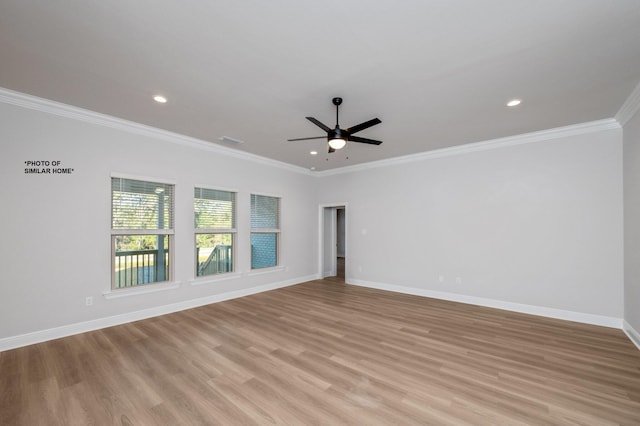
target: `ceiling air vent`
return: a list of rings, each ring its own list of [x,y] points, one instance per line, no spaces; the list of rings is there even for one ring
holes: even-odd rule
[[[244,141],[234,138],[226,136],[223,136],[219,138],[220,141],[225,142],[236,144],[240,144],[244,143]]]

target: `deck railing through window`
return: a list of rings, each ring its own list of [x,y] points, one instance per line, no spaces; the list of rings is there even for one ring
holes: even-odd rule
[[[115,288],[120,288],[131,287],[161,281],[165,281],[169,275],[169,254],[166,249],[161,251],[164,253],[164,262],[158,262],[159,250],[146,250],[120,251],[115,253],[115,280],[114,284]]]
[[[232,263],[232,245],[216,245],[206,260],[197,266],[197,275],[200,276],[228,272],[232,272],[233,268]],[[199,259],[200,250],[198,247],[196,259]]]

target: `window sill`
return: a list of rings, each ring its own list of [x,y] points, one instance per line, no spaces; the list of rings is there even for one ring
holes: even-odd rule
[[[284,271],[287,269],[285,266],[274,266],[276,267],[263,268],[259,269],[255,269],[248,273],[247,276],[254,276],[272,273]]]
[[[114,299],[158,292],[176,289],[181,286],[181,282],[167,282],[169,283],[153,284],[148,284],[143,286],[137,287],[114,290],[110,290],[103,293],[104,298],[109,300]]]
[[[195,279],[190,280],[189,283],[191,286],[195,286],[211,284],[222,281],[237,279],[243,275],[239,272],[233,272],[231,273],[226,273],[207,276],[203,277],[199,277]]]

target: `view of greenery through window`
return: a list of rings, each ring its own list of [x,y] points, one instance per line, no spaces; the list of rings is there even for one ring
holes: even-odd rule
[[[169,229],[171,216],[170,212],[171,204],[168,194],[151,194],[114,191],[112,205],[112,229]],[[153,235],[128,235],[120,237],[115,251],[141,250],[146,249],[153,249],[157,247],[157,238]],[[159,212],[159,206],[164,209]]]
[[[196,233],[195,237],[196,251],[196,276],[209,275],[233,271],[233,243],[235,232],[235,193],[231,192],[202,188],[195,188],[194,195],[194,212]]]
[[[169,184],[114,177],[112,181],[112,204],[113,288],[122,288],[170,280],[174,229],[174,186]],[[234,248],[236,233],[235,202],[237,193],[196,187],[194,191],[194,218],[195,270],[196,276],[203,276],[234,271]],[[264,268],[278,265],[280,198],[251,194],[251,269]]]

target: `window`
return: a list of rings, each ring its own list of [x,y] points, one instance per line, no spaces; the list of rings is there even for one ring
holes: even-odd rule
[[[251,268],[255,269],[278,266],[278,254],[280,227],[280,199],[275,197],[266,196],[251,194]]]
[[[172,257],[174,226],[174,185],[169,184],[122,178],[112,177],[112,187],[111,191],[112,207],[112,289],[119,289],[172,280]]]
[[[202,188],[195,188],[194,197],[196,265],[196,276],[203,276],[230,272],[234,271],[234,243],[236,231],[235,226],[235,193],[224,191]]]

